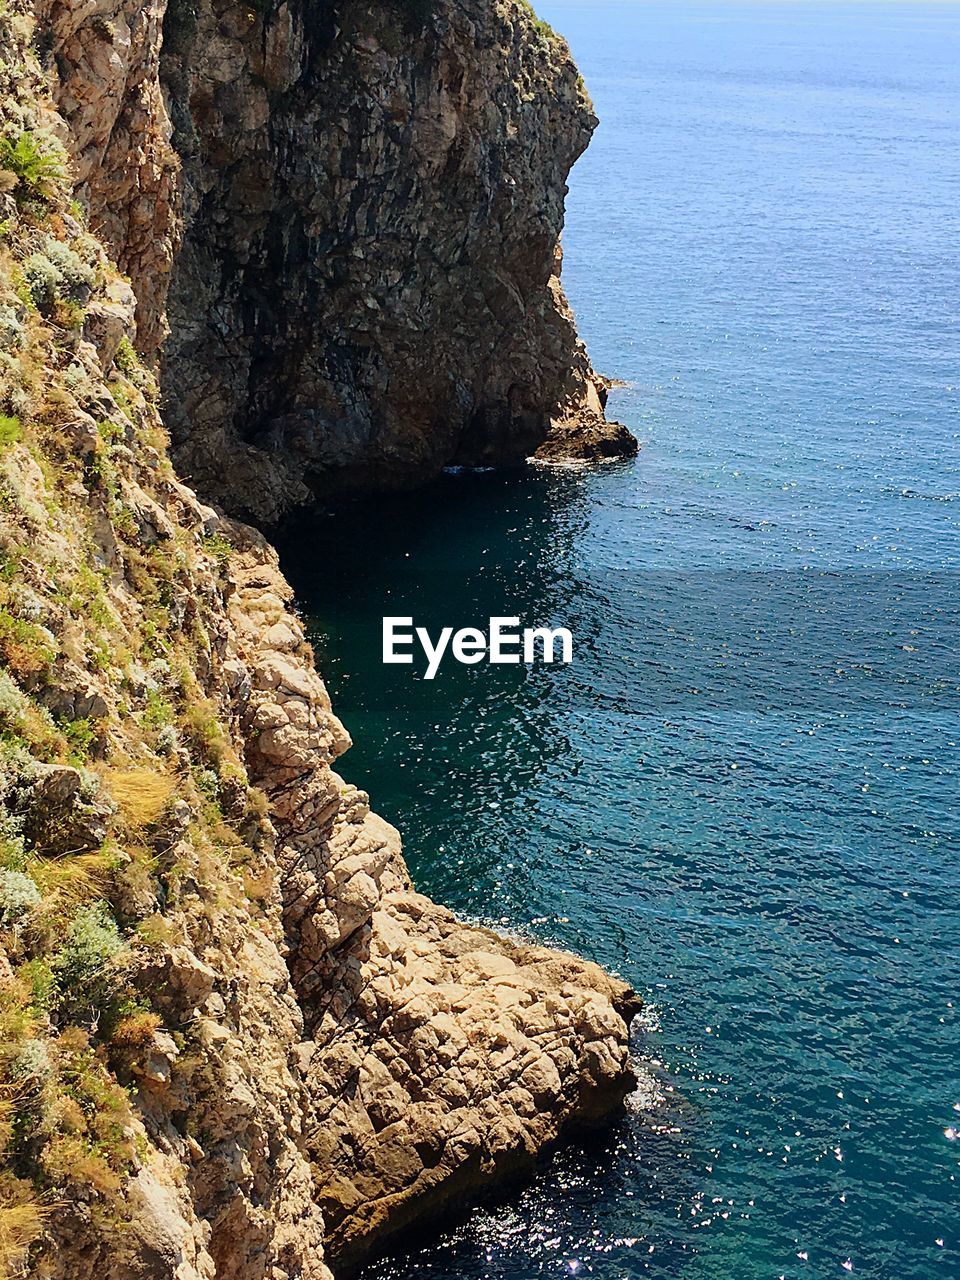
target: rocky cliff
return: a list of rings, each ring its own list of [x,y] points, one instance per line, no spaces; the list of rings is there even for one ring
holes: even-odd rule
[[[180,457],[209,494],[270,521],[308,488],[415,477],[453,457],[509,457],[543,437],[546,422],[601,421],[592,376],[551,272],[565,168],[590,131],[581,92],[564,50],[515,5],[397,8],[180,7],[101,0],[0,6],[0,1272],[56,1280],[316,1280],[360,1260],[390,1233],[531,1162],[565,1131],[609,1116],[634,1084],[625,1041],[635,996],[593,965],[466,925],[410,887],[398,836],[332,768],[350,740],[332,710],[273,552],[260,534],[203,503],[172,467],[154,360],[170,324],[162,371]],[[405,327],[421,316],[419,351]],[[395,291],[375,306],[380,281]],[[413,153],[436,167],[409,169]]]
[[[321,0],[253,4],[173,0],[159,25],[159,6],[99,2],[94,15],[73,0],[52,0],[51,27],[61,79],[58,101],[79,144],[78,175],[95,224],[138,291],[138,349],[150,357],[170,325],[161,370],[166,415],[179,468],[201,492],[262,523],[273,523],[292,505],[338,488],[398,486],[435,474],[443,465],[518,461],[540,448],[597,457],[636,447],[625,429],[604,422],[605,388],[591,370],[558,279],[566,176],[597,124],[569,50],[520,0],[401,0],[378,4]]]

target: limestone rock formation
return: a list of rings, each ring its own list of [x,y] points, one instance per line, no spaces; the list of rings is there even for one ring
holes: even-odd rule
[[[316,484],[413,478],[451,458],[511,457],[540,443],[550,418],[570,429],[582,408],[600,438],[602,399],[552,273],[565,173],[591,126],[568,55],[516,4],[441,1],[414,23],[381,6],[258,7],[109,0],[8,0],[0,24],[0,1274],[51,1280],[328,1280],[327,1258],[350,1265],[394,1231],[532,1161],[563,1133],[611,1115],[633,1084],[626,1034],[636,997],[593,965],[468,925],[412,890],[397,834],[332,767],[351,744],[316,670],[275,554],[260,533],[208,505],[174,473],[151,360],[167,328],[167,293],[179,243],[166,387],[186,457],[207,490],[268,520]]]
[[[370,811],[368,798],[329,768],[350,743],[308,658],[298,621],[282,610],[289,590],[250,532],[232,524],[229,535],[248,550],[237,557],[230,613],[240,642],[247,768],[272,799],[291,978],[306,1023],[300,1063],[312,1103],[307,1141],[332,1262],[354,1263],[388,1235],[507,1174],[529,1167],[563,1132],[608,1119],[636,1083],[627,1052],[627,1027],[640,1002],[625,985],[578,958],[511,941],[487,929],[469,926],[411,888],[397,831]]]
[[[485,929],[469,927],[422,895],[401,890],[383,896],[367,924],[340,949],[320,999],[304,1005],[313,1027],[306,1074],[317,1116],[308,1143],[326,1226],[330,1261],[352,1263],[389,1234],[452,1206],[507,1175],[527,1170],[562,1134],[607,1120],[634,1085],[622,1028],[638,1005],[631,992],[593,965],[537,947],[519,945]]]
[[[593,373],[560,286],[558,246],[568,171],[588,142],[596,120],[568,47],[519,0],[431,0],[425,4],[287,1],[264,11],[200,7],[196,25],[166,49],[163,75],[178,99],[175,141],[183,155],[187,223],[169,297],[172,334],[164,353],[167,411],[179,463],[202,491],[261,522],[272,523],[294,502],[336,489],[390,487],[425,479],[449,464],[518,463],[551,436],[559,449],[581,415],[589,418],[597,456],[631,447],[632,436],[614,425],[605,433],[602,386]]]
[[[559,280],[565,180],[597,122],[565,42],[533,17],[523,0],[317,0],[251,5],[171,0],[169,6],[102,0],[94,10],[70,0],[41,0],[60,75],[57,100],[70,130],[81,198],[137,293],[138,349],[150,357],[169,328],[163,355],[165,409],[178,463],[202,494],[265,525],[296,504],[337,489],[391,487],[426,479],[447,464],[517,463],[547,442],[549,456],[606,457],[636,449],[629,432],[604,420],[605,385],[592,371]]]

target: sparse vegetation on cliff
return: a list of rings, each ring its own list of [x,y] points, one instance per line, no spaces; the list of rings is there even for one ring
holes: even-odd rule
[[[552,26],[545,20],[540,18],[530,0],[517,0],[518,4],[524,9],[530,18],[534,29],[545,41],[553,41],[561,39]]]
[[[2,104],[12,123],[0,132],[2,239],[0,246],[0,845],[0,1277],[7,1280],[43,1258],[43,1234],[72,1216],[87,1234],[119,1229],[130,1219],[129,1182],[144,1167],[151,1145],[129,1096],[165,1035],[164,1020],[140,974],[156,947],[183,933],[183,895],[195,897],[202,929],[211,929],[224,909],[259,919],[266,899],[246,896],[245,871],[269,829],[219,721],[220,707],[199,693],[196,671],[209,670],[232,548],[227,538],[182,521],[155,406],[156,386],[131,344],[133,316],[104,295],[117,274],[71,202],[64,149],[30,120],[42,83],[20,25],[7,23],[1,53],[23,58],[22,97]]]
[[[18,136],[0,135],[0,169],[12,175],[16,181],[8,185],[20,201],[32,198],[51,199],[65,191],[68,181],[68,167],[66,153],[57,139],[38,129],[21,131]]]
[[[121,11],[79,19],[69,6],[35,34],[27,0],[0,0],[0,1280],[72,1280],[83,1272],[117,1280],[155,1265],[162,1280],[285,1274],[328,1280],[319,1200],[329,1203],[335,1247],[367,1248],[370,1231],[352,1177],[364,1179],[378,1232],[430,1205],[430,1177],[471,1190],[497,1169],[551,1142],[572,1117],[614,1107],[627,1087],[623,988],[589,967],[474,931],[410,890],[397,835],[330,766],[350,741],[331,710],[271,551],[256,534],[208,509],[173,473],[149,352],[163,325],[163,281],[173,250],[175,201],[164,183],[171,169],[151,10],[120,48]],[[554,110],[549,62],[510,6],[492,16],[524,83],[522,95],[505,83],[500,110],[535,132]],[[297,112],[293,56],[312,32],[276,28],[258,73],[217,81],[238,88],[233,103],[272,109],[287,93]],[[355,1134],[379,1132],[390,1109],[416,1119],[395,1215],[378,1189],[394,1175],[390,1145],[368,1142],[358,1174]],[[210,14],[192,0],[167,6],[167,55],[190,43]],[[353,1088],[363,1074],[406,1059],[410,1091]],[[442,1138],[451,1098],[471,1100],[463,1159]],[[539,194],[532,217],[545,272],[551,268],[558,210],[553,197],[546,236]],[[396,0],[417,33],[446,0]],[[483,182],[513,146],[506,123],[484,150]],[[216,312],[224,346],[216,368],[233,364],[234,312]],[[417,94],[403,83],[389,109],[396,138]],[[522,1081],[506,1057],[464,1051],[488,1040],[511,1044]],[[185,155],[196,144],[186,91],[180,106]],[[491,976],[508,972],[503,1008],[490,1008]],[[385,18],[399,55],[408,43],[394,8]],[[108,239],[136,277],[139,299],[105,247]],[[486,1105],[504,1108],[504,1124],[478,1123]],[[585,124],[574,111],[569,150],[584,142]],[[235,41],[242,55],[251,25],[241,11]],[[420,243],[420,213],[411,205],[405,215]],[[556,313],[540,281],[538,306]],[[576,339],[565,329],[556,363]],[[454,100],[443,86],[446,129]],[[410,1005],[411,975],[424,997]],[[447,145],[429,125],[430,146]]]

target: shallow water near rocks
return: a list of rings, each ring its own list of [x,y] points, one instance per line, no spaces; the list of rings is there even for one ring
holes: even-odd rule
[[[567,286],[598,368],[626,380],[610,406],[645,442],[638,461],[604,468],[448,477],[421,493],[356,504],[290,532],[283,550],[338,710],[357,742],[342,768],[401,829],[417,885],[464,913],[578,950],[625,975],[650,1000],[637,1048],[660,1058],[672,1093],[652,1115],[635,1107],[611,1134],[558,1155],[531,1186],[369,1269],[376,1278],[680,1277],[691,1280],[858,1276],[902,1280],[960,1277],[960,870],[957,534],[960,509],[960,134],[960,9],[945,5],[640,5],[551,1],[540,11],[569,36],[604,124],[573,176],[565,247]],[[380,662],[380,617],[408,613],[433,632],[507,614],[573,628],[577,658],[568,669],[443,665],[435,681]]]

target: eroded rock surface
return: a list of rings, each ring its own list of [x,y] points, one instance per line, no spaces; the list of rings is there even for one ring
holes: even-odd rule
[[[636,1082],[628,1057],[627,1028],[640,1002],[624,984],[576,957],[521,943],[468,924],[411,888],[398,832],[370,810],[368,798],[329,767],[350,742],[317,675],[306,663],[300,623],[282,609],[289,590],[256,541],[239,563],[231,608],[245,668],[241,683],[250,690],[242,718],[248,735],[247,768],[271,797],[292,982],[306,1023],[300,1062],[311,1101],[307,1145],[326,1226],[329,1257],[353,1264],[390,1234],[507,1174],[524,1170],[566,1130],[594,1125],[612,1116]]]
[[[580,416],[588,417],[599,455],[631,447],[626,429],[604,431],[603,386],[593,373],[561,288],[559,243],[567,174],[589,140],[597,121],[567,46],[519,0],[435,0],[431,4],[287,2],[264,11],[200,6],[195,30],[166,48],[164,77],[180,96],[176,139],[184,157],[187,224],[170,296],[172,336],[164,352],[168,413],[178,460],[201,490],[261,522],[271,523],[296,501],[343,486],[370,489],[407,484],[436,474],[444,465],[520,462],[550,436],[559,450]]]
[[[429,4],[320,0],[248,5],[209,0],[138,5],[129,0],[43,0],[41,14],[59,69],[58,105],[68,127],[81,193],[94,223],[137,290],[138,349],[152,356],[170,329],[162,358],[166,413],[180,466],[203,494],[267,525],[317,492],[403,485],[434,475],[444,464],[518,463],[549,439],[555,454],[586,420],[590,431],[571,446],[578,456],[603,456],[632,449],[629,432],[604,422],[604,385],[593,373],[560,284],[559,244],[567,173],[588,142],[596,120],[568,48],[518,0],[436,0]]]
[[[488,930],[467,926],[427,898],[410,891],[396,891],[383,897],[367,924],[337,953],[332,977],[319,1001],[304,1006],[314,1022],[306,1075],[317,1112],[309,1143],[332,1262],[353,1262],[391,1233],[459,1202],[506,1175],[524,1171],[567,1129],[588,1127],[611,1116],[635,1082],[627,1061],[625,1022],[638,1007],[631,992],[593,965],[537,947],[518,945]]]
[[[591,372],[556,277],[564,178],[594,124],[567,50],[516,3],[439,0],[422,23],[384,5],[129,4],[129,0],[13,0],[0,18],[0,134],[23,148],[0,177],[0,416],[0,596],[0,831],[4,861],[0,910],[0,1154],[4,1211],[20,1223],[14,1270],[45,1280],[328,1280],[326,1257],[352,1264],[391,1232],[529,1163],[564,1132],[611,1115],[633,1084],[626,1034],[636,997],[593,965],[466,924],[412,889],[397,833],[333,767],[351,743],[319,677],[275,555],[261,534],[207,505],[174,472],[149,362],[165,333],[171,265],[187,228],[174,280],[166,390],[182,457],[209,493],[266,521],[324,485],[405,483],[449,461],[512,460],[581,421],[603,436],[602,387]],[[56,137],[72,156],[74,184],[59,162]]]

